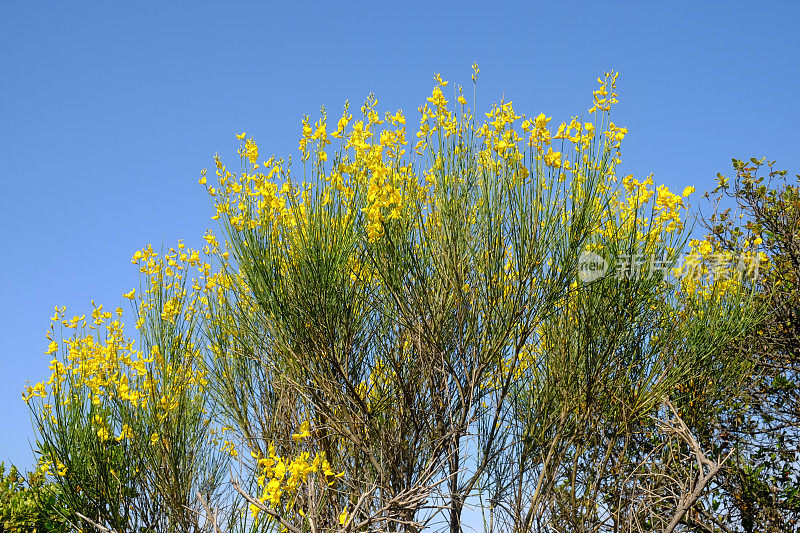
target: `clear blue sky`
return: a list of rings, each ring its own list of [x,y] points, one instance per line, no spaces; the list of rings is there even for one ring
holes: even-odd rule
[[[315,114],[323,103],[335,115],[347,97],[358,104],[373,90],[387,109],[403,108],[410,116],[433,88],[432,73],[468,85],[472,61],[480,63],[479,105],[484,108],[504,95],[526,114],[548,113],[557,122],[588,107],[595,78],[611,67],[621,72],[615,121],[630,128],[623,151],[624,168],[640,176],[654,171],[656,180],[679,189],[692,183],[700,192],[713,187],[715,172],[729,170],[731,157],[767,156],[793,172],[799,172],[800,12],[797,2],[522,2],[252,2],[39,2],[19,0],[0,3],[0,226],[6,228],[0,255],[0,460],[30,465],[31,422],[20,396],[25,380],[38,381],[48,375],[45,333],[54,305],[67,305],[72,312],[86,312],[91,299],[111,308],[124,304],[121,294],[137,285],[137,273],[129,261],[133,251],[147,243],[172,245],[179,237],[196,244],[211,221],[206,195],[197,182],[201,168],[212,165],[212,154],[236,155],[234,133],[247,130],[265,153],[287,154],[296,149],[302,114]]]

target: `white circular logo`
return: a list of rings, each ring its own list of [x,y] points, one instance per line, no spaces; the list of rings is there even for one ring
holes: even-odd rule
[[[608,265],[604,258],[594,252],[588,251],[583,251],[578,259],[578,278],[585,283],[590,283],[604,276],[608,269]]]

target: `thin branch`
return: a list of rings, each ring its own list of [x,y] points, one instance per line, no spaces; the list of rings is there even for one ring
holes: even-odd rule
[[[113,529],[107,528],[103,526],[91,519],[87,517],[79,512],[74,513],[80,518],[102,533],[117,533]]]

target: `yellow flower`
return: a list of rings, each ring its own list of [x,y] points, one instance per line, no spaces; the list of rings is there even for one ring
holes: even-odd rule
[[[135,289],[133,289],[127,293],[125,293],[122,295],[126,298],[130,299],[134,299],[135,291]]]
[[[103,441],[109,440],[111,438],[110,437],[109,433],[105,427],[101,427],[97,432],[98,437]]]
[[[338,518],[340,525],[344,525],[347,521],[348,517],[347,509],[348,508],[344,507],[340,514]]]
[[[236,137],[237,139],[241,140],[245,138],[246,132],[242,132],[241,134],[237,134]]]
[[[45,353],[45,354],[50,355],[54,353],[55,353],[58,348],[58,346],[57,342],[53,341],[49,343],[48,349]]]
[[[140,258],[141,259],[143,256],[143,255],[142,251],[138,250],[134,253],[131,263],[136,264]]]
[[[687,186],[683,191],[682,196],[685,197],[689,196],[690,195],[694,192],[695,192],[695,188],[692,186]]]
[[[548,148],[548,152],[544,154],[544,162],[549,166],[560,168],[562,165],[562,156],[561,152],[553,152],[552,148]]]
[[[123,424],[120,434],[116,439],[119,442],[127,438],[131,438],[133,435],[130,426],[127,424]]]
[[[159,441],[160,438],[158,433],[156,432],[155,432],[151,435],[150,440],[151,445],[156,445]]]
[[[303,439],[311,436],[310,429],[310,425],[308,421],[304,421],[300,427],[300,433],[295,433],[291,436],[295,442],[297,442]]]

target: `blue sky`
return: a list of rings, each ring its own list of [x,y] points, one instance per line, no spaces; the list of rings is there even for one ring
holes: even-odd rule
[[[477,103],[483,111],[503,96],[528,115],[544,112],[558,122],[588,107],[595,78],[611,67],[621,73],[615,121],[630,128],[623,150],[624,168],[641,177],[653,171],[656,180],[680,190],[691,183],[700,192],[713,188],[715,172],[729,170],[731,157],[766,156],[793,173],[800,171],[798,144],[800,77],[800,9],[796,2],[482,2],[252,2],[3,2],[0,7],[0,224],[7,229],[0,259],[0,429],[0,460],[30,465],[31,421],[19,394],[26,380],[37,381],[48,375],[45,333],[54,305],[65,305],[75,314],[87,311],[91,299],[110,308],[123,304],[122,294],[137,285],[137,273],[129,258],[146,243],[172,245],[180,238],[195,244],[212,221],[205,191],[196,183],[202,168],[211,166],[215,151],[232,161],[237,144],[233,134],[244,130],[255,137],[262,153],[288,154],[296,150],[302,114],[315,114],[324,103],[334,116],[347,98],[358,105],[372,90],[387,109],[403,108],[410,117],[431,90],[435,71],[457,83],[469,84],[473,60],[481,66]]]

